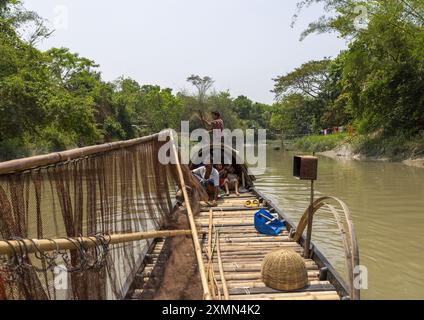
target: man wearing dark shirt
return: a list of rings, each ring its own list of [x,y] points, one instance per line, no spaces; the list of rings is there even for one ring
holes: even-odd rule
[[[201,120],[208,130],[212,132],[214,141],[212,142],[222,142],[223,137],[224,123],[219,112],[215,111],[216,112],[212,112],[213,120],[211,121],[206,120],[205,118],[201,117]]]

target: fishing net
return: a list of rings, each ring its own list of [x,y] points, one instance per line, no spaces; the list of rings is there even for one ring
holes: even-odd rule
[[[165,143],[152,139],[131,146],[108,151],[11,174],[0,175],[0,240],[17,240],[21,244],[19,250],[15,248],[12,255],[0,257],[0,299],[122,299],[130,286],[151,244],[150,239],[117,245],[110,245],[110,235],[165,229],[177,218],[173,203],[175,188],[180,184],[176,165],[162,165],[158,159],[158,150]],[[72,239],[75,249],[61,251],[28,253],[23,239],[49,239],[53,243],[60,238]],[[193,202],[204,195],[187,166],[182,166],[183,174]],[[78,238],[84,236],[96,236],[95,247],[87,248]]]

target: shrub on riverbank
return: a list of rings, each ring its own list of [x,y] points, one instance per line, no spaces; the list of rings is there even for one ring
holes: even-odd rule
[[[321,152],[328,151],[334,149],[345,141],[348,136],[346,133],[338,133],[340,134],[322,135],[316,135],[306,136],[299,139],[294,142],[293,148],[297,150],[308,152]]]
[[[396,161],[403,160],[410,158],[424,157],[424,130],[420,133],[412,137],[404,134],[398,134],[394,136],[374,135],[360,135],[351,140],[352,149],[355,153],[364,155],[368,157],[386,157]]]
[[[349,146],[353,154],[359,154],[368,158],[387,158],[394,161],[424,157],[424,130],[420,133],[412,137],[405,134],[400,134],[393,136],[387,136],[377,133],[365,135],[357,135],[350,137],[346,134],[337,134],[324,136],[318,135],[307,136],[296,140],[291,149],[307,152],[323,152],[335,149],[344,145]]]

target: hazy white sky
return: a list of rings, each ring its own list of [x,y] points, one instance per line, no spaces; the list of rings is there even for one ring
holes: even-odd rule
[[[273,87],[272,78],[290,71],[301,64],[312,59],[320,59],[326,56],[336,56],[341,49],[345,48],[345,42],[334,35],[314,35],[300,43],[299,38],[308,23],[322,14],[321,8],[315,7],[304,11],[293,30],[290,25],[298,0],[124,0],[117,1],[103,0],[24,0],[25,6],[37,12],[52,23],[56,23],[56,33],[38,46],[42,49],[53,47],[66,47],[100,63],[104,80],[113,80],[123,75],[133,78],[143,84],[156,84],[178,90],[191,88],[185,81],[190,74],[208,75],[215,79],[217,90],[229,90],[233,96],[245,95],[256,101],[271,103],[274,97],[270,91]]]

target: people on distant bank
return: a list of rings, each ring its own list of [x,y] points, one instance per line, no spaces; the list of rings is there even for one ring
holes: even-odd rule
[[[199,180],[200,184],[204,187],[207,192],[209,196],[209,200],[212,200],[212,206],[216,208],[219,194],[220,187],[219,180],[219,174],[218,170],[214,168],[212,164],[207,164],[192,171],[193,175]]]

